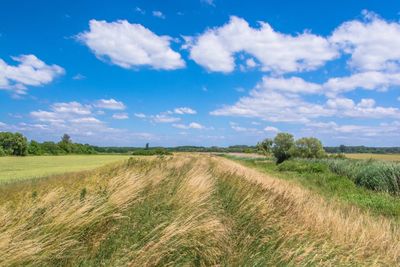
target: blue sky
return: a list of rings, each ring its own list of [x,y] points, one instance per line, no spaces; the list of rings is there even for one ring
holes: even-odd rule
[[[215,145],[254,144],[265,137],[272,137],[278,132],[292,132],[296,137],[317,136],[326,145],[339,145],[400,146],[400,3],[396,1],[225,1],[221,0],[165,1],[5,1],[0,4],[0,131],[19,131],[35,141],[58,140],[63,133],[69,133],[75,141],[99,145],[141,146],[148,142],[152,145]]]

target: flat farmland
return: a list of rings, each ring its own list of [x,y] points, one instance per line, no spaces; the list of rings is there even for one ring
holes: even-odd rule
[[[100,166],[114,162],[121,161],[129,158],[129,155],[68,155],[64,156],[39,156],[17,157],[0,157],[0,183],[7,183],[12,181],[29,179],[49,176],[50,175],[60,174],[77,171],[90,170]]]
[[[345,154],[345,155],[347,158],[356,159],[374,159],[381,160],[396,161],[400,161],[400,154],[382,154],[364,153],[353,153],[349,154]]]

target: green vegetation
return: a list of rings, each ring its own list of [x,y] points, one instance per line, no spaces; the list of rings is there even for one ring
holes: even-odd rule
[[[257,147],[260,152],[266,155],[273,154],[276,159],[277,165],[293,157],[304,158],[321,158],[327,156],[323,148],[322,143],[318,139],[311,137],[307,137],[301,138],[295,141],[293,135],[286,133],[278,133],[273,140],[268,138],[257,144]]]
[[[340,159],[326,159],[320,161],[328,165],[331,171],[339,175],[347,177],[357,185],[373,190],[378,191],[388,192],[392,194],[400,194],[400,165],[399,163],[371,160],[362,160]]]
[[[351,154],[356,153],[360,153],[381,154],[400,154],[400,147],[376,147],[356,146],[349,146],[341,145],[337,147],[326,147],[324,148],[326,152],[331,153],[347,153]]]
[[[377,220],[357,211],[342,210],[334,203],[327,203],[302,188],[283,180],[273,179],[224,158],[206,155],[183,154],[174,156],[133,158],[123,162],[91,171],[41,179],[33,183],[15,183],[0,187],[0,198],[0,266],[311,266],[398,265],[400,253],[397,248],[399,233],[387,219]]]
[[[47,156],[25,157],[0,157],[0,183],[7,183],[18,180],[23,180],[41,177],[75,171],[88,170],[110,163],[122,160],[128,157],[124,155],[67,155],[65,156]]]
[[[19,133],[1,132],[0,133],[0,156],[10,155],[17,156],[26,156],[28,152],[27,147],[28,147],[27,140],[23,135]]]
[[[246,165],[285,180],[290,180],[302,185],[302,186],[323,196],[328,200],[337,200],[343,203],[357,206],[363,210],[370,212],[376,215],[382,215],[388,217],[393,217],[400,222],[400,198],[383,192],[377,192],[358,186],[344,174],[339,175],[331,171],[327,162],[334,162],[336,167],[336,162],[341,162],[345,163],[345,160],[324,159],[320,161],[314,160],[295,159],[286,161],[280,165],[276,165],[272,160],[265,160],[244,158],[225,156],[237,160]],[[352,166],[346,164],[342,166],[347,166],[351,170]],[[363,162],[359,165],[367,164],[367,162]]]

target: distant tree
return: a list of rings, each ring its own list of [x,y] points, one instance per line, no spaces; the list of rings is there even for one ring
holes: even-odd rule
[[[10,155],[20,156],[24,156],[27,155],[27,151],[28,143],[26,137],[19,133],[4,132],[0,132],[0,146],[5,154]]]
[[[344,153],[346,150],[346,146],[344,145],[340,145],[339,149],[341,153]]]
[[[28,154],[33,155],[42,155],[43,153],[40,143],[37,142],[33,140],[32,139],[28,146]]]
[[[273,139],[274,144],[272,148],[272,151],[277,161],[277,165],[288,159],[292,156],[294,145],[294,136],[288,133],[278,133],[274,139],[274,141]]]
[[[321,158],[325,156],[326,154],[324,150],[321,142],[317,138],[311,137],[305,137],[297,140],[294,147],[293,156],[304,158]]]
[[[149,148],[149,143],[146,143],[145,148],[145,150],[148,150]]]
[[[64,134],[61,139],[61,142],[68,143],[72,143],[71,137],[67,134]]]
[[[61,139],[61,140],[58,144],[59,147],[67,154],[72,153],[74,149],[71,138],[68,134],[64,134]]]
[[[0,158],[2,156],[6,156],[6,154],[2,147],[0,147]]]
[[[266,155],[272,153],[272,151],[273,143],[274,143],[272,139],[268,138],[265,139],[257,144],[257,150],[261,151],[262,153]]]

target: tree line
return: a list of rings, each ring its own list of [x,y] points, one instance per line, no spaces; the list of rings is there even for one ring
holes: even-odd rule
[[[27,138],[20,133],[0,132],[0,156],[15,156],[38,155],[53,155],[76,154],[93,154],[97,153],[93,146],[86,144],[74,143],[68,134],[64,134],[59,142],[53,142],[47,141],[42,143],[32,140],[28,142]]]

